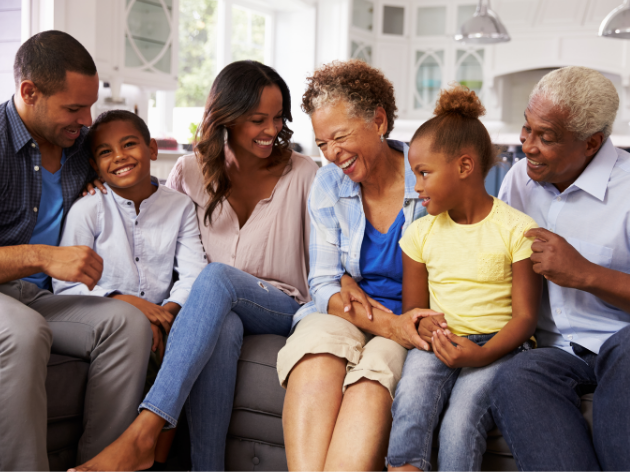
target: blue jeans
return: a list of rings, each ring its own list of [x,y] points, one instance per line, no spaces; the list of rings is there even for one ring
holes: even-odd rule
[[[495,420],[507,442],[520,470],[630,470],[630,327],[626,327],[609,338],[602,346],[597,355],[578,345],[572,347],[577,356],[556,348],[541,348],[517,356],[501,368],[495,378],[492,396],[492,410]],[[594,391],[592,440],[586,421],[580,411],[580,396]]]
[[[522,347],[487,366],[480,368],[449,368],[432,353],[416,349],[410,350],[403,368],[402,378],[398,384],[392,408],[393,422],[388,451],[387,464],[396,468],[408,463],[422,470],[431,470],[431,452],[435,428],[439,427],[438,470],[480,470],[482,456],[485,451],[487,433],[494,425],[490,412],[489,388],[499,367],[511,358],[521,349],[530,348],[526,342]],[[495,334],[467,336],[472,341],[482,346]]]
[[[238,360],[244,334],[275,334],[287,336],[291,327],[293,315],[300,306],[295,300],[266,282],[228,265],[212,262],[202,272],[193,285],[187,302],[176,318],[170,333],[163,363],[154,384],[139,408],[149,410],[166,420],[171,427],[175,427],[185,401],[191,439],[191,455],[194,470],[224,470],[224,459],[227,433],[232,410]]]

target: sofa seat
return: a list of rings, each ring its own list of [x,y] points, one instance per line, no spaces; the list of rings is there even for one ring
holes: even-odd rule
[[[50,470],[65,470],[76,465],[77,445],[83,430],[83,418],[84,400],[88,375],[89,363],[82,359],[55,354],[51,354],[48,365],[46,384],[48,407],[47,447]]]
[[[279,384],[276,365],[278,351],[285,345],[286,338],[274,335],[245,336],[239,362],[234,405],[226,449],[226,470],[288,470],[285,453],[281,418],[285,391]],[[496,427],[489,433],[486,452],[483,457],[482,470],[517,470],[516,464],[504,438]],[[592,393],[582,397],[582,412],[592,428]],[[437,469],[437,450],[433,449],[433,470]]]

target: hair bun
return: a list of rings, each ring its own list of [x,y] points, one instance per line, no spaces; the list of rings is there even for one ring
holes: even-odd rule
[[[479,99],[475,92],[458,84],[456,84],[449,89],[441,90],[434,112],[436,116],[453,113],[470,118],[476,119],[485,114],[486,110]]]

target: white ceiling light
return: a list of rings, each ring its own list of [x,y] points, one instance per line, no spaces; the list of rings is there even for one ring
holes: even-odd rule
[[[599,36],[611,38],[630,39],[630,0],[624,0],[624,3],[610,12],[602,22],[599,29]]]
[[[510,37],[505,27],[497,15],[490,7],[490,1],[488,0],[484,4],[483,0],[480,0],[473,17],[462,24],[454,38],[457,41],[472,44],[490,44],[510,41]]]

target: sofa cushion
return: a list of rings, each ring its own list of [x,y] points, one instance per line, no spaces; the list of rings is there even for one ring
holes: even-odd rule
[[[281,417],[285,393],[284,389],[280,386],[276,369],[277,354],[287,341],[285,337],[274,335],[254,335],[244,337],[238,369],[233,412],[229,428],[226,452],[226,470],[288,470],[285,452]]]

